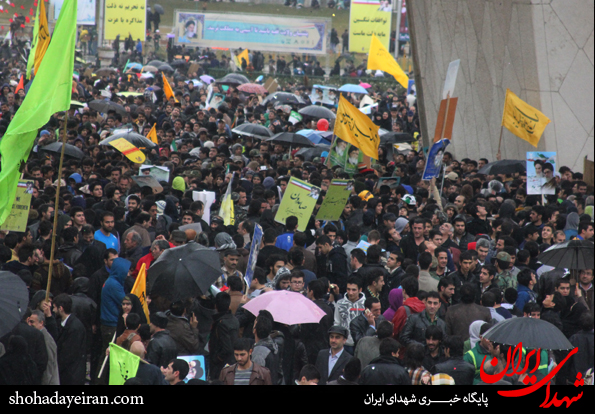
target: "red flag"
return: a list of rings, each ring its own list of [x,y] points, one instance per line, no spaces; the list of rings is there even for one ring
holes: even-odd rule
[[[18,85],[17,86],[14,93],[15,93],[15,95],[20,91],[18,90],[24,89],[24,75],[22,75]]]

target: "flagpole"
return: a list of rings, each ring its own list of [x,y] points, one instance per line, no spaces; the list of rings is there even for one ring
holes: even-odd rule
[[[65,113],[64,122],[62,145],[59,165],[54,211],[54,217],[52,234],[51,251],[49,261],[48,280],[46,290],[45,301],[47,302],[49,298],[52,276],[53,266],[53,262],[55,254],[55,245],[57,234],[56,235],[57,230],[60,192],[63,163],[65,152],[65,148],[67,137],[67,132],[68,112]]]
[[[497,159],[498,161],[501,160],[501,145],[502,141],[503,133],[504,126],[502,125],[501,124],[501,129],[499,141],[498,151],[497,155]]]
[[[448,117],[450,102],[451,97],[450,96],[450,91],[447,95],[446,100],[446,109],[445,111],[443,123],[440,135],[440,139],[444,139],[444,136]]]

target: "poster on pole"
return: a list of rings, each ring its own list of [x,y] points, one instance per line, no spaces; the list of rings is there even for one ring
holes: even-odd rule
[[[530,195],[551,195],[556,194],[556,184],[555,171],[557,171],[556,159],[557,153],[555,152],[536,152],[527,152],[527,194]]]
[[[20,180],[18,183],[15,199],[12,206],[10,214],[2,225],[0,225],[0,230],[4,231],[25,232],[27,225],[31,200],[33,189],[35,182],[31,180]]]
[[[335,137],[329,152],[329,158],[330,166],[340,166],[343,170],[345,172],[352,175],[358,172],[360,167],[365,169],[364,154],[358,148],[353,145],[348,143],[337,137]]]
[[[442,99],[445,99],[454,97],[454,91],[456,83],[458,72],[460,65],[460,59],[450,62],[447,73],[444,86],[442,95]]]
[[[325,221],[334,221],[339,219],[350,196],[353,188],[354,180],[339,180],[333,179],[330,185],[323,202],[316,216],[316,220]]]
[[[298,219],[298,230],[302,232],[305,231],[321,191],[320,187],[314,186],[304,181],[295,178],[291,178],[287,186],[277,213],[275,217],[275,221],[282,224],[286,224],[286,219],[291,216],[296,216]]]
[[[107,0],[105,4],[104,23],[105,29],[104,38],[107,40],[114,40],[119,35],[122,42],[131,35],[136,45],[137,40],[145,41],[146,21],[146,0]]]
[[[392,14],[392,5],[390,1],[386,0],[356,0],[351,2],[349,26],[349,52],[360,53],[368,53],[370,47],[372,35],[376,35],[386,49],[390,51],[390,38],[392,26],[391,22]]]
[[[255,269],[259,251],[263,236],[263,232],[262,228],[259,224],[255,224],[254,232],[251,244],[250,252],[245,275],[244,278],[248,287],[249,287],[253,278],[254,273],[254,269]]]
[[[203,191],[199,192],[197,191],[193,191],[193,201],[201,201],[203,204],[203,214],[202,218],[205,222],[210,224],[210,213],[212,204],[215,202],[216,196],[215,192]]]
[[[450,140],[446,139],[442,139],[432,145],[428,155],[425,169],[422,178],[424,180],[429,180],[440,175],[442,168],[442,162],[444,154],[446,147],[450,144]]]

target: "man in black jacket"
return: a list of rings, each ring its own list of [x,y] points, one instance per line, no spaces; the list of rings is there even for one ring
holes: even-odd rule
[[[147,347],[146,359],[151,363],[160,367],[167,366],[171,360],[177,358],[178,353],[176,343],[171,337],[167,329],[168,319],[166,314],[162,312],[157,312],[151,315],[150,329],[152,337]]]
[[[400,345],[394,338],[385,338],[380,343],[379,348],[380,356],[372,360],[368,366],[361,372],[359,383],[362,385],[411,385],[411,380],[407,372],[400,364],[398,357],[399,353]]]
[[[433,369],[431,370],[432,374],[444,373],[452,377],[455,381],[455,385],[472,385],[475,371],[475,367],[471,364],[463,360],[464,340],[459,336],[454,335],[444,339],[444,349],[445,355],[450,358],[446,361],[435,365]]]
[[[87,350],[86,345],[86,330],[83,324],[72,312],[72,298],[67,294],[63,293],[55,297],[53,302],[54,314],[60,318],[60,323],[58,326],[58,335],[56,339],[58,366],[61,385],[84,385],[86,373]]]
[[[234,355],[233,343],[238,336],[239,332],[239,322],[231,312],[229,308],[231,303],[231,297],[225,292],[219,292],[215,298],[215,306],[218,313],[213,316],[213,322],[209,341],[210,363],[210,370],[209,377],[212,379],[218,379],[221,371],[226,364],[232,365],[236,363]]]
[[[345,293],[347,285],[347,256],[343,247],[338,246],[334,247],[332,242],[328,236],[322,235],[316,241],[317,250],[321,253],[317,256],[318,266],[317,278],[327,277],[331,283],[337,285],[339,288],[341,293]]]
[[[372,336],[376,335],[376,331],[379,323],[380,323],[386,320],[381,314],[381,309],[380,302],[377,298],[371,297],[366,297],[364,304],[365,312],[359,315],[350,322],[350,330],[354,343],[354,348],[361,339],[368,336]]]
[[[302,324],[300,334],[302,341],[306,348],[309,363],[314,364],[320,350],[327,348],[327,333],[333,323],[334,315],[333,311],[323,298],[326,291],[326,287],[322,281],[317,279],[309,283],[307,287],[307,297],[314,302],[320,309],[324,311],[326,315],[322,317],[319,323]]]

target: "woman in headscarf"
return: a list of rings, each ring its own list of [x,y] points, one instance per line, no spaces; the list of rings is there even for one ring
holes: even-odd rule
[[[393,321],[392,320],[397,310],[402,306],[403,302],[403,293],[401,288],[392,289],[389,293],[388,302],[389,300],[389,307],[383,314],[384,318],[389,321]]]
[[[578,213],[574,212],[567,215],[566,221],[566,225],[564,229],[564,232],[566,236],[566,240],[570,240],[578,235],[578,227],[580,220]]]
[[[399,217],[396,221],[395,224],[395,228],[399,234],[399,235],[403,236],[405,234],[409,232],[409,220],[403,217]]]
[[[481,327],[487,322],[480,320],[472,322],[469,328],[469,335],[470,335],[469,339],[465,341],[464,349],[464,353],[474,348],[476,344],[480,339],[479,336]]]

